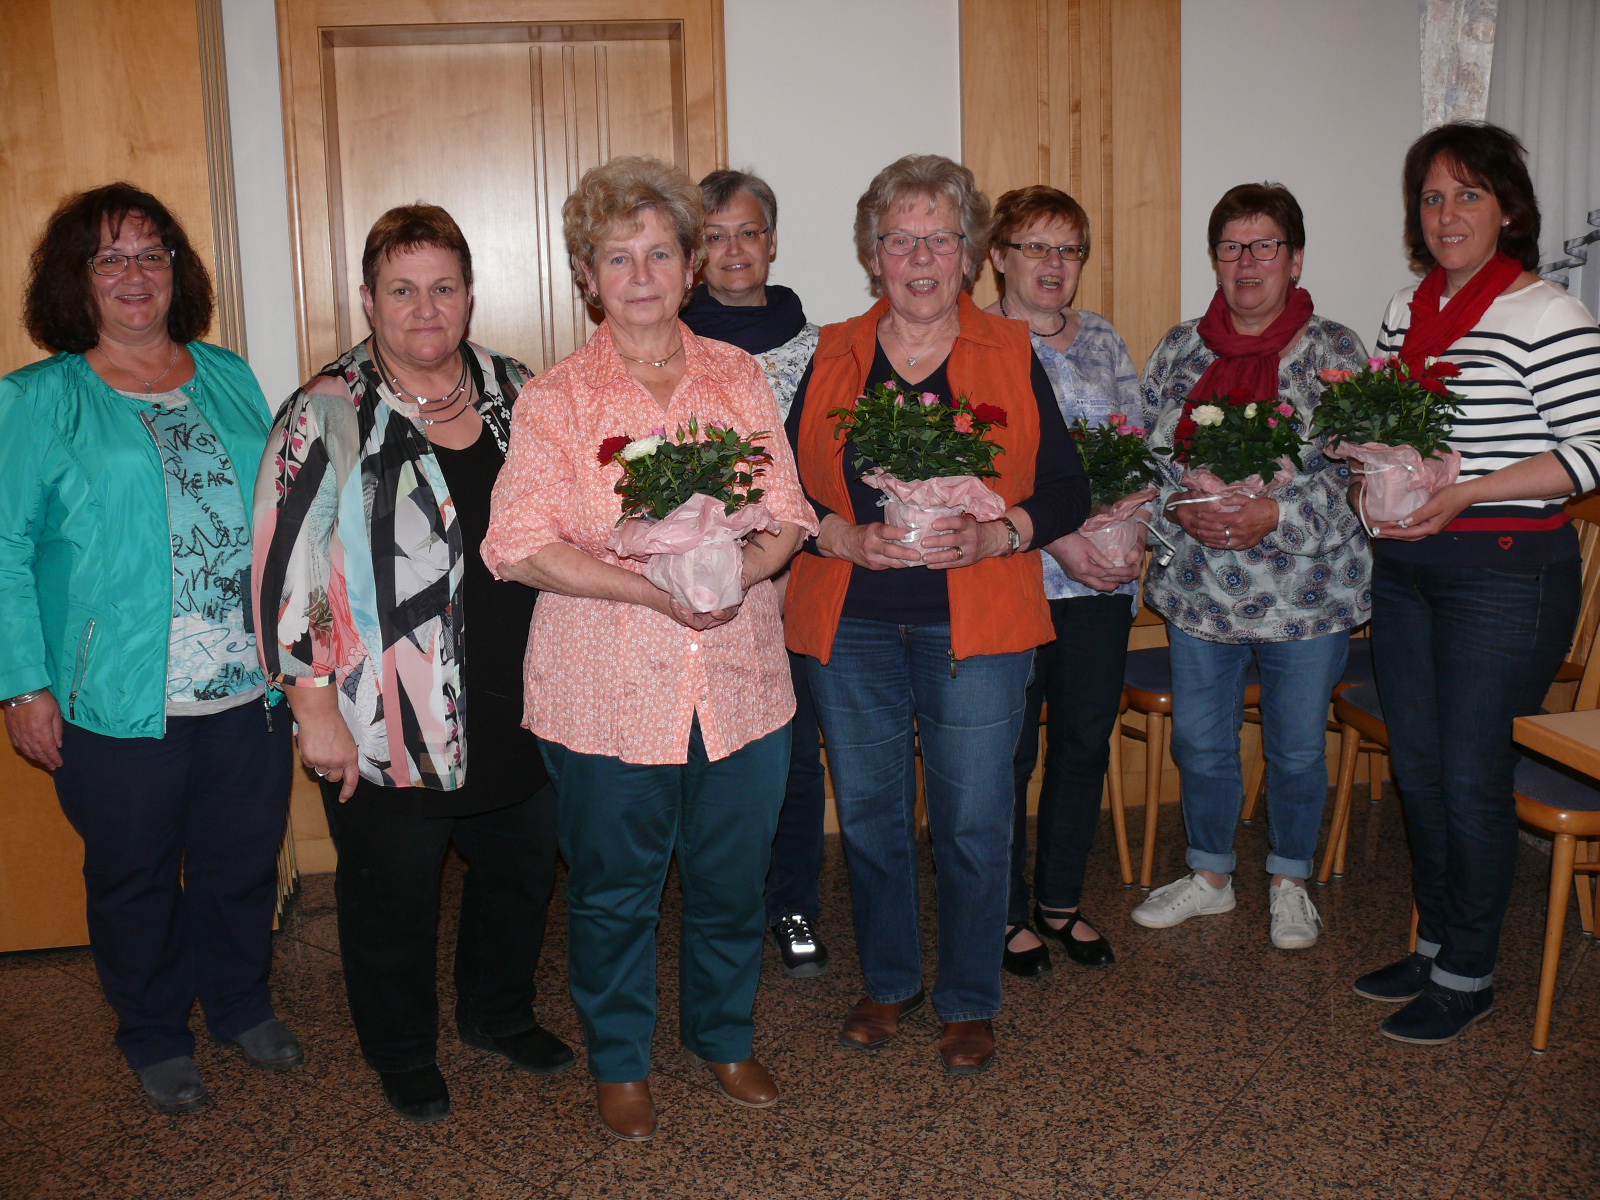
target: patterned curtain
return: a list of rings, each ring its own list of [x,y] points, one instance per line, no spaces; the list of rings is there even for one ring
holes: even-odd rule
[[[1495,50],[1497,9],[1501,0],[1420,0],[1423,124],[1425,130],[1452,120],[1484,120]]]
[[[1498,32],[1494,46],[1493,83],[1488,95],[1487,118],[1517,134],[1528,148],[1533,179],[1543,218],[1540,272],[1578,295],[1593,313],[1600,302],[1600,5],[1594,0],[1499,0]]]

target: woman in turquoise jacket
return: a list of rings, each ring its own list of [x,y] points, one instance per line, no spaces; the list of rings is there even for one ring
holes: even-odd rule
[[[210,278],[181,228],[156,198],[120,182],[71,197],[52,216],[32,256],[24,319],[33,341],[56,354],[0,379],[0,623],[0,689],[8,734],[18,752],[52,774],[63,810],[82,837],[91,949],[106,996],[119,1018],[118,1044],[157,1110],[180,1113],[204,1106],[207,1092],[193,1064],[189,1012],[198,998],[210,1031],[262,1068],[299,1066],[304,1049],[274,1015],[268,984],[277,849],[285,826],[291,767],[288,719],[275,719],[249,616],[250,503],[271,415],[249,366],[238,355],[200,342],[213,308]]]

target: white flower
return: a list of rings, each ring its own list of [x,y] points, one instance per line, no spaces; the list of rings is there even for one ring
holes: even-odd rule
[[[1216,405],[1206,404],[1196,407],[1192,412],[1191,417],[1197,425],[1206,426],[1219,425],[1223,422],[1224,413],[1222,408]]]
[[[1424,366],[1425,370],[1431,370],[1432,368],[1440,359],[1436,356],[1429,356],[1424,358]]]
[[[1253,402],[1245,406],[1244,415],[1247,419],[1252,419],[1256,416],[1258,405]]]
[[[631,442],[619,452],[621,458],[628,461],[632,461],[645,456],[652,455],[667,440],[661,435],[651,435]]]

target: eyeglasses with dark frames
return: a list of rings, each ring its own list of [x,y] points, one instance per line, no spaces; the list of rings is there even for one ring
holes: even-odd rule
[[[938,255],[949,255],[957,253],[966,237],[964,233],[940,231],[929,235],[917,236],[902,232],[893,232],[877,236],[877,240],[886,253],[896,256],[906,256],[914,252],[917,242],[925,242],[929,250]]]
[[[1275,238],[1262,238],[1243,243],[1231,240],[1221,241],[1213,245],[1213,252],[1218,262],[1233,262],[1239,260],[1247,247],[1253,259],[1259,262],[1271,261],[1276,258],[1280,247],[1290,245],[1286,240]]]
[[[176,251],[169,248],[148,248],[131,255],[111,252],[96,255],[87,260],[92,272],[104,276],[114,276],[123,273],[131,261],[137,260],[140,266],[147,271],[165,271],[171,267]]]
[[[1028,259],[1045,259],[1054,250],[1064,261],[1084,261],[1088,254],[1088,248],[1077,244],[1055,245],[1033,241],[1024,243],[1006,242],[1002,244],[1016,250]]]

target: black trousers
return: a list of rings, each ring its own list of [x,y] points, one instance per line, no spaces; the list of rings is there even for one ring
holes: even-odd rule
[[[397,1073],[435,1063],[438,1019],[436,982],[438,913],[443,859],[452,840],[467,862],[454,968],[457,1026],[496,1038],[521,1032],[534,1025],[535,973],[542,947],[556,856],[556,796],[549,784],[521,802],[472,816],[416,816],[396,791],[362,780],[348,803],[339,803],[337,785],[323,784],[324,807],[338,854],[336,889],[342,960],[350,1009],[364,1058],[376,1071]]]
[[[134,1070],[194,1053],[189,1013],[198,998],[211,1033],[227,1040],[274,1016],[268,985],[278,849],[284,833],[291,779],[290,720],[284,708],[275,713],[270,731],[261,701],[206,716],[169,718],[163,738],[114,738],[65,724],[61,766],[53,778],[64,813],[85,842],[84,872],[91,951],[106,998],[118,1017],[117,1044]]]
[[[1007,924],[1016,925],[1028,920],[1030,910],[1026,852],[1028,786],[1038,759],[1038,728],[1043,707],[1048,701],[1045,770],[1039,799],[1033,896],[1042,907],[1057,909],[1077,907],[1097,827],[1110,751],[1109,740],[1117,719],[1133,608],[1127,595],[1106,594],[1049,601],[1057,637],[1035,651],[1034,678],[1027,693],[1023,727],[1015,760],[1015,804]]]

